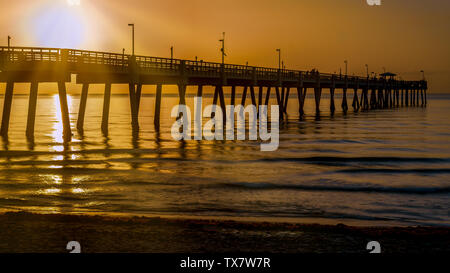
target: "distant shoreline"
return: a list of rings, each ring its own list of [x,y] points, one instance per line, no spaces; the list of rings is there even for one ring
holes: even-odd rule
[[[343,225],[309,224],[197,219],[169,217],[141,217],[47,214],[38,214],[23,212],[8,212],[0,214],[0,253],[31,252],[68,252],[65,248],[68,241],[79,241],[82,247],[82,252],[194,253],[253,252],[288,253],[367,253],[366,244],[373,240],[379,241],[384,253],[444,253],[450,251],[450,228],[446,227],[360,227]]]

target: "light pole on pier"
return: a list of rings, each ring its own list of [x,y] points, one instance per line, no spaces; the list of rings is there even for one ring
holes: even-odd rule
[[[344,60],[345,66],[345,74],[347,77],[348,73],[348,61],[346,60]]]
[[[132,27],[132,54],[134,57],[135,53],[135,27],[134,23],[132,24],[128,24],[128,26]]]
[[[368,64],[365,64],[366,68],[366,72],[368,78],[369,76],[369,69]]]
[[[11,38],[12,40],[11,36],[8,35],[8,52],[11,45]]]
[[[222,43],[221,51],[222,55],[222,64],[224,64],[225,58],[225,56],[227,56],[225,52],[225,32],[221,33],[223,34],[223,38],[218,41]]]
[[[122,51],[122,69],[123,69],[125,61],[125,48],[123,48]]]
[[[281,49],[276,49],[276,50],[278,53],[278,65],[279,63],[278,67],[280,71],[281,69]]]
[[[171,61],[173,58],[173,47],[172,45],[170,49],[171,53]]]

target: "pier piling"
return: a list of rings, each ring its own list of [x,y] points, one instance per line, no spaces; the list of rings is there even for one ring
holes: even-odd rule
[[[36,111],[37,102],[38,88],[38,82],[34,81],[32,82],[31,82],[29,99],[28,110],[27,122],[26,135],[29,138],[33,138],[34,134],[35,123]]]
[[[60,106],[62,120],[63,126],[63,137],[64,141],[70,141],[72,136],[71,129],[69,113],[67,99],[66,85],[64,81],[59,81],[58,83],[58,87]]]

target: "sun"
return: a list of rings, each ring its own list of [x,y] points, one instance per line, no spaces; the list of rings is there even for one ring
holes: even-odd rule
[[[81,0],[67,0],[68,5],[71,6],[79,6],[81,4]]]
[[[42,6],[35,11],[31,24],[35,41],[41,46],[49,47],[68,48],[76,48],[84,42],[86,38],[86,33],[87,23],[83,11],[76,6],[80,6],[80,0],[67,0],[67,5],[62,3],[58,4],[53,3],[51,4]]]

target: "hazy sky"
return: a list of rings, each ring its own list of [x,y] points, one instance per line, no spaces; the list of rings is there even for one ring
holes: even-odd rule
[[[174,46],[175,57],[193,59],[197,56],[206,61],[220,61],[219,41],[222,32],[226,31],[227,62],[263,66],[277,66],[276,48],[281,48],[285,63],[289,69],[318,69],[323,72],[338,72],[346,58],[349,63],[349,74],[365,74],[365,63],[369,64],[369,70],[380,73],[383,67],[397,73],[405,79],[417,79],[421,77],[420,70],[424,69],[432,92],[450,92],[450,0],[382,0],[382,5],[378,7],[368,6],[365,0],[158,0],[79,0],[80,5],[68,5],[76,0],[0,0],[2,15],[0,19],[0,34],[1,44],[6,44],[6,38],[8,34],[13,36],[12,45],[66,47],[118,52],[125,48],[127,52],[131,52],[131,32],[128,23],[136,23],[136,55],[170,56],[170,46]]]

